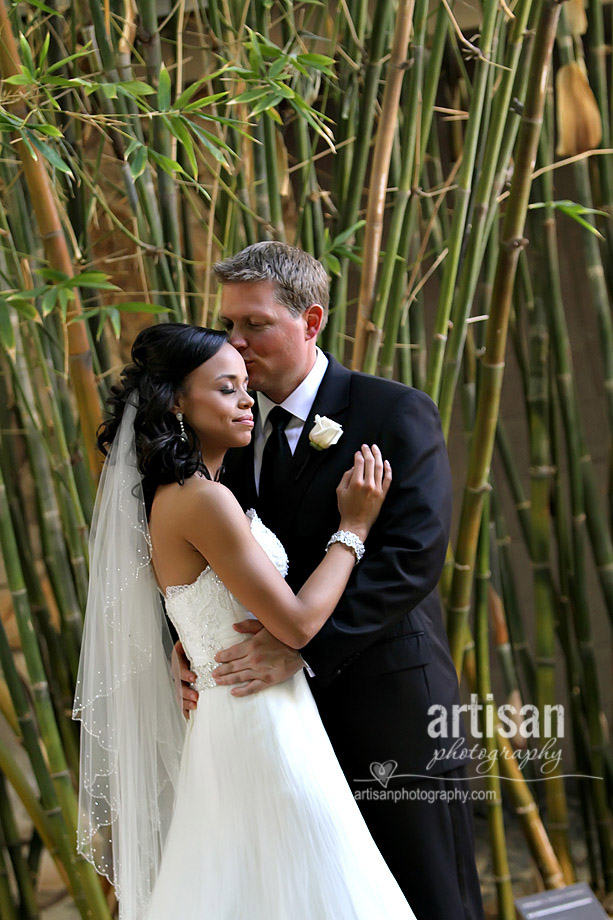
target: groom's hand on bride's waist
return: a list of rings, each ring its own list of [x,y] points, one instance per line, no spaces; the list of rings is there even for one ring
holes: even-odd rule
[[[240,687],[234,687],[230,692],[235,696],[247,696],[287,680],[301,669],[304,664],[299,652],[287,646],[268,632],[257,620],[249,619],[234,624],[234,628],[245,636],[244,640],[219,652],[214,656],[219,665],[213,670],[212,675],[218,685],[226,685],[245,684]]]

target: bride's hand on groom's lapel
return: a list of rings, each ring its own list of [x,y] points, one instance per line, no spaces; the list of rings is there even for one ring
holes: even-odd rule
[[[247,619],[233,625],[236,630],[246,636],[244,640],[215,654],[215,660],[221,664],[211,673],[218,685],[232,685],[247,682],[244,686],[232,688],[231,693],[237,697],[250,695],[268,687],[278,684],[288,679],[305,666],[299,652],[285,645],[267,631],[257,620]]]

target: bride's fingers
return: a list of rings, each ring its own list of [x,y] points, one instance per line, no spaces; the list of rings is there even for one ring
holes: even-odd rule
[[[342,477],[339,483],[338,490],[343,490],[347,488],[351,479],[353,472],[354,468],[352,467],[345,472]]]
[[[364,484],[374,488],[375,482],[374,477],[375,461],[373,453],[371,449],[367,444],[363,444],[361,450],[364,460]]]
[[[263,629],[263,625],[258,619],[249,619],[240,621],[233,624],[233,628],[238,632],[251,635],[255,634]]]
[[[357,484],[362,484],[364,480],[364,457],[361,450],[356,451],[354,456],[353,479]]]
[[[382,484],[384,469],[383,458],[380,450],[377,445],[372,445],[372,452],[374,460],[374,482],[377,489],[381,488]]]
[[[384,460],[384,472],[382,484],[382,488],[385,496],[386,496],[392,481],[392,470],[391,465],[388,460]]]

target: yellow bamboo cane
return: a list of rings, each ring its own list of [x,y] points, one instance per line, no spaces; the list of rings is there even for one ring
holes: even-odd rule
[[[414,0],[402,0],[398,9],[394,36],[373,158],[372,177],[368,199],[363,261],[353,357],[353,369],[360,370],[363,365],[368,335],[371,329],[371,316],[374,304],[376,274],[383,228],[383,218],[392,147],[396,129],[403,76],[406,69],[406,59],[413,17]]]
[[[70,374],[76,398],[84,441],[92,474],[97,478],[101,468],[101,459],[96,448],[96,431],[102,419],[99,396],[85,323],[70,321],[83,313],[78,289],[74,289],[74,297],[67,312],[67,334]],[[15,147],[19,155],[45,252],[49,265],[70,277],[74,276],[74,269],[48,174],[40,156],[34,159],[22,140],[16,140]],[[19,56],[4,0],[0,0],[0,75],[5,79],[20,72]],[[15,101],[7,102],[6,107],[18,115],[23,106],[19,99],[20,88],[15,86],[16,94]]]

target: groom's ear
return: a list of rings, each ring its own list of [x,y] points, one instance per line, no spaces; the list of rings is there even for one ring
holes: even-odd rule
[[[306,324],[306,338],[309,340],[317,337],[323,321],[324,311],[322,307],[318,304],[312,304],[303,314]]]

